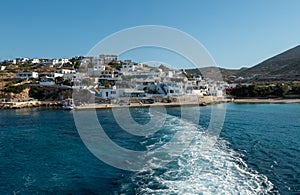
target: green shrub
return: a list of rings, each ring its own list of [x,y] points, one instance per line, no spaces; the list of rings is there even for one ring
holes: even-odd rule
[[[25,89],[30,87],[29,86],[28,84],[23,84],[25,85],[10,86],[6,87],[3,91],[8,93],[12,93],[19,94]]]

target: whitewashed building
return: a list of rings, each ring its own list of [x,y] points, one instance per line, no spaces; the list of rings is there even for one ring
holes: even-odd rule
[[[22,63],[26,63],[29,62],[30,59],[28,58],[23,58],[19,61]]]
[[[91,76],[99,76],[101,75],[104,70],[105,72],[105,66],[103,65],[95,65],[94,67],[90,68],[88,68],[88,75]]]
[[[39,76],[38,72],[19,72],[18,74],[17,72],[16,78],[20,78],[31,79],[37,79]]]
[[[100,88],[99,91],[99,97],[107,99],[114,99],[119,98],[119,90],[114,86],[111,88]]]
[[[40,59],[34,58],[35,59],[30,59],[29,62],[33,64],[39,64],[40,63]]]
[[[116,55],[108,55],[103,54],[99,55],[99,64],[107,64],[112,61],[116,61],[118,60],[118,56]]]
[[[142,66],[140,64],[132,62],[131,60],[125,60],[123,65],[122,63],[122,65],[121,72],[124,73],[128,72],[132,72],[136,70],[138,68],[142,68]]]
[[[64,75],[65,74],[54,72],[50,72],[52,73],[48,73],[44,76],[46,76],[46,78],[53,78],[54,79],[58,77],[63,77]]]
[[[74,74],[77,72],[73,69],[58,69],[54,72],[58,73],[63,74]]]
[[[155,91],[156,89],[156,83],[160,82],[158,81],[160,80],[156,80],[153,78],[145,78],[147,79],[139,78],[141,79],[133,78],[135,79],[131,79],[131,86],[136,89],[141,90],[143,90],[147,88],[152,91]]]
[[[46,78],[42,79],[39,81],[40,86],[41,85],[46,86],[50,86],[55,85],[55,81],[53,79],[49,79]]]
[[[69,63],[71,63],[69,59],[67,58],[62,58],[58,59],[53,59],[53,65],[63,65]]]
[[[184,88],[184,87],[183,83],[171,82],[162,82],[158,84],[157,87],[158,92],[162,94],[171,96],[174,95],[183,95],[185,93]]]

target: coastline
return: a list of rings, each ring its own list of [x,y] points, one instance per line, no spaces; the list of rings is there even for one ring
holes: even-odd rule
[[[99,104],[97,103],[89,104],[85,104],[74,107],[74,109],[78,110],[91,109],[101,109],[124,108],[136,108],[159,107],[169,107],[192,106],[203,106],[228,102],[228,100],[223,98],[219,98],[211,96],[207,96],[199,98],[198,97],[198,101],[190,101],[184,98],[180,101],[172,102],[168,103],[162,102],[155,102],[151,104],[141,103],[118,104],[116,103]],[[30,102],[4,102],[0,103],[0,110],[3,109],[12,109],[33,108],[41,107],[48,108],[59,108],[63,109],[63,102],[61,101],[32,101]]]
[[[93,109],[105,109],[124,108],[139,108],[158,107],[171,107],[190,106],[207,106],[207,105],[223,103],[228,102],[228,100],[223,98],[219,98],[211,96],[207,96],[199,98],[198,97],[198,101],[191,101],[184,99],[187,97],[183,97],[183,100],[174,102],[167,103],[163,102],[155,102],[151,104],[140,103],[120,104],[91,104],[76,106],[75,108],[76,110]]]
[[[139,108],[158,107],[171,107],[190,106],[205,106],[210,104],[201,104],[194,102],[187,102],[179,103],[175,102],[177,103],[160,103],[146,104],[132,103],[129,105],[108,104],[94,104],[79,106],[75,107],[76,110],[93,109],[107,109],[124,108]]]
[[[261,99],[257,98],[247,98],[243,99],[233,99],[232,102],[235,103],[254,103],[252,104],[259,103],[300,103],[300,99],[299,98],[293,99],[276,98]]]
[[[24,102],[4,102],[0,103],[0,110],[7,109],[14,109],[31,108],[44,107],[49,108],[58,107],[62,107],[62,105],[63,105],[61,101],[28,101]]]
[[[170,107],[191,106],[206,106],[214,104],[227,103],[248,104],[268,104],[272,103],[276,104],[285,103],[300,103],[300,99],[261,99],[257,98],[251,99],[216,99],[206,98],[201,101],[197,102],[178,102],[164,103],[156,102],[152,104],[146,104],[132,103],[129,105],[107,104],[97,104],[85,105],[76,107],[77,110],[92,109],[103,109],[124,108],[138,108],[157,107]]]
[[[296,103],[300,103],[300,98],[293,99],[273,98],[264,99],[256,98],[231,99],[220,98],[209,96],[201,97],[198,102],[192,101],[185,101],[165,103],[161,102],[155,102],[152,104],[130,103],[131,104],[96,104],[98,103],[81,105],[75,107],[76,110],[95,109],[103,109],[126,108],[137,108],[158,107],[169,107],[192,106],[205,106],[215,104],[225,103],[248,104],[270,104],[274,103],[275,104]],[[63,105],[62,101],[33,101],[31,102],[8,102],[0,103],[0,109],[11,109],[34,108],[41,107],[46,108],[62,108],[62,104]]]

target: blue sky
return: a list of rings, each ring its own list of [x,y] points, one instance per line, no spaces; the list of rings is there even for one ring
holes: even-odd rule
[[[297,45],[300,44],[300,1],[296,0],[281,1],[277,0],[249,1],[243,0],[229,1],[191,0],[184,1],[168,0],[118,0],[95,1],[89,0],[82,1],[60,0],[43,1],[37,0],[29,0],[23,1],[12,0],[0,2],[0,18],[1,31],[0,42],[0,60],[18,57],[46,57],[50,58],[67,57],[78,55],[85,55],[94,45],[107,36],[123,29],[140,25],[163,25],[176,28],[189,34],[195,38],[205,46],[220,67],[235,68],[252,66],[265,59]],[[143,56],[139,55],[138,61],[142,60]]]

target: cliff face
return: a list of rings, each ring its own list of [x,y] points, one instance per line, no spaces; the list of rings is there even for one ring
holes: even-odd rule
[[[25,89],[20,93],[16,94],[17,93],[11,93],[13,92],[6,93],[4,94],[4,98],[10,101],[16,101],[14,102],[22,100],[27,101],[30,97],[29,98],[29,93],[30,89],[28,88],[27,88]]]
[[[55,101],[60,101],[66,98],[71,97],[72,97],[72,89],[68,88],[64,88],[55,86],[31,86],[29,92],[29,96],[36,99],[40,100]]]
[[[7,92],[2,95],[2,98],[6,99],[9,101],[17,102],[20,101],[28,101],[29,98],[33,98],[38,100],[55,101],[60,101],[66,98],[71,97],[72,97],[72,89],[68,88],[64,88],[55,86],[30,86],[19,93]]]

